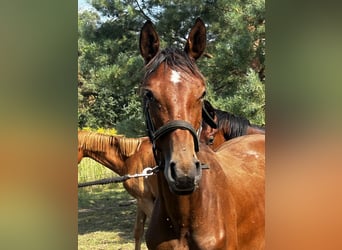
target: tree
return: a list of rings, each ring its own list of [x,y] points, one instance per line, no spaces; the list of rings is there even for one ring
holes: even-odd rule
[[[136,95],[138,84],[142,76],[142,72],[143,62],[139,55],[137,50],[138,46],[137,37],[142,20],[134,21],[134,17],[130,16],[126,9],[122,7],[115,11],[115,16],[101,23],[100,20],[104,16],[88,11],[84,12],[79,15],[79,74],[84,79],[83,84],[79,85],[79,126],[100,127],[108,128],[116,126],[119,122],[129,118],[132,119],[132,114],[128,115],[128,111],[132,105],[132,96]],[[131,110],[137,110],[133,106]],[[126,15],[126,18],[120,18]],[[140,117],[136,115],[133,117]]]
[[[110,1],[95,0],[91,2],[97,12],[92,13],[79,13],[79,74],[84,78],[79,97],[79,125],[94,127],[121,127],[123,133],[138,136],[144,135],[144,127],[140,99],[138,93],[138,86],[142,77],[143,61],[139,55],[138,42],[140,29],[147,18],[153,21],[161,38],[162,47],[170,46],[183,48],[188,32],[196,17],[200,16],[207,25],[207,48],[205,56],[198,61],[199,68],[206,77],[208,86],[208,99],[218,108],[243,116],[260,125],[265,125],[265,78],[264,74],[265,62],[265,11],[264,0],[227,1],[217,0],[211,0],[203,1],[195,0],[187,2],[181,1],[150,0],[146,1],[117,0]],[[87,93],[91,93],[91,98],[87,97]]]

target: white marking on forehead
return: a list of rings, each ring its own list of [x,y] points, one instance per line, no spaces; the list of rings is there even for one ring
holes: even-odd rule
[[[180,73],[176,71],[172,70],[171,75],[171,81],[175,84],[179,83],[180,81]]]

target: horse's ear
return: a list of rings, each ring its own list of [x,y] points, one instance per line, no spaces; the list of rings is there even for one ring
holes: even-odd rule
[[[159,37],[151,21],[149,20],[147,21],[146,21],[141,30],[140,37],[139,45],[140,47],[140,52],[145,61],[146,65],[157,53],[159,49]]]
[[[189,34],[185,48],[185,52],[191,57],[196,60],[201,56],[205,49],[206,45],[206,30],[204,22],[199,18],[197,18],[196,21]]]

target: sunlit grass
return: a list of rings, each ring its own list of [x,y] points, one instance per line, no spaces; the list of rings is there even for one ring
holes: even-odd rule
[[[133,232],[136,214],[136,202],[134,198],[130,196],[120,183],[92,186],[78,189],[78,250],[129,250],[134,249],[134,234]],[[117,176],[115,173],[105,167],[90,159],[84,158],[78,166],[78,182],[83,182],[96,180],[113,176]],[[147,250],[145,243],[142,243],[142,250]]]
[[[107,168],[93,160],[89,158],[83,158],[78,166],[78,181],[79,183],[83,182],[96,180],[104,178],[113,177],[111,176],[116,176],[118,175],[111,170]]]

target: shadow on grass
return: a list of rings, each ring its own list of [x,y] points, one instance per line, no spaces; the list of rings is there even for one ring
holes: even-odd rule
[[[136,203],[134,198],[128,194],[126,190],[122,186],[122,184],[111,184],[107,185],[79,188],[78,193],[78,234],[81,235],[99,231],[116,232],[124,241],[134,242],[133,232],[136,215]]]

